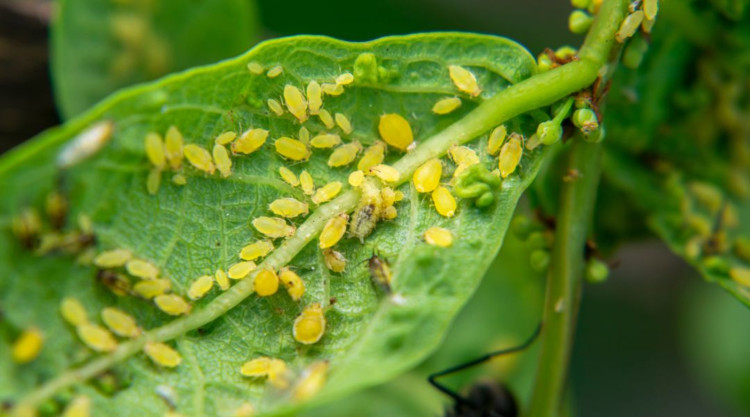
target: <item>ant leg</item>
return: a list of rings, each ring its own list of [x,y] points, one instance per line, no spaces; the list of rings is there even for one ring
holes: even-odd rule
[[[458,372],[485,362],[495,357],[518,352],[526,349],[534,342],[541,332],[542,327],[542,323],[540,322],[533,334],[524,342],[520,345],[491,352],[473,360],[430,375],[428,378],[429,383],[434,387],[459,403],[467,405],[468,401],[460,395],[446,386],[437,381],[438,378]]]

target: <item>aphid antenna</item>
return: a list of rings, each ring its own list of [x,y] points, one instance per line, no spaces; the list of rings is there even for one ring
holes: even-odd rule
[[[469,401],[456,392],[444,385],[438,382],[437,379],[472,367],[500,356],[524,351],[537,339],[541,332],[544,322],[540,322],[531,336],[521,344],[516,346],[495,351],[486,354],[467,362],[430,375],[427,381],[434,387],[459,403],[465,405],[470,405]]]

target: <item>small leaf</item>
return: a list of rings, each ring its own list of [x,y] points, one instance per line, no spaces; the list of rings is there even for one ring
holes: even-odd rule
[[[434,136],[461,119],[486,98],[534,73],[534,59],[520,46],[503,38],[476,35],[432,34],[387,38],[357,45],[320,37],[298,37],[267,42],[238,58],[166,78],[162,81],[118,93],[78,119],[38,137],[0,160],[0,214],[7,231],[23,210],[42,208],[46,196],[58,187],[70,201],[62,234],[55,233],[44,214],[38,231],[22,241],[9,232],[0,234],[0,264],[6,273],[0,281],[0,298],[5,314],[1,327],[12,331],[38,325],[47,344],[36,361],[22,368],[1,355],[0,397],[35,402],[58,391],[36,391],[37,383],[77,382],[75,389],[92,397],[94,410],[117,415],[161,415],[171,406],[184,415],[228,415],[249,400],[262,415],[296,410],[294,386],[310,365],[328,360],[327,383],[313,401],[321,402],[391,379],[416,365],[438,346],[451,320],[475,289],[500,246],[518,198],[533,179],[546,153],[541,148],[525,154],[518,169],[501,182],[496,178],[482,209],[469,199],[460,199],[453,218],[438,215],[428,195],[417,193],[409,180],[413,169],[437,155],[443,155],[445,187],[452,188],[451,177],[457,167],[444,156],[457,139],[445,142]],[[360,202],[360,190],[349,187],[347,179],[358,164],[329,168],[330,149],[311,149],[308,160],[292,161],[277,153],[273,142],[280,137],[298,138],[300,119],[288,113],[277,116],[265,105],[269,98],[281,99],[285,85],[307,86],[309,82],[332,83],[343,73],[363,73],[357,63],[364,54],[377,60],[377,73],[344,87],[343,94],[323,97],[324,108],[351,120],[351,135],[312,116],[303,123],[310,136],[336,131],[345,143],[360,142],[363,149],[379,141],[379,115],[399,112],[412,126],[416,147],[408,153],[389,148],[384,162],[401,173],[392,190],[370,175],[365,181],[382,188],[376,197],[391,202],[373,233],[360,239],[344,236],[333,248],[347,260],[343,274],[329,271],[317,237],[325,223],[344,212],[352,212]],[[175,319],[157,309],[151,301],[131,295],[128,286],[138,281],[121,269],[98,271],[86,263],[86,251],[128,250],[134,259],[157,266],[159,283],[169,282],[171,290],[160,286],[154,291],[171,292],[186,300],[189,288],[198,277],[217,276],[240,262],[241,249],[261,239],[275,239],[275,249],[222,292],[217,284]],[[164,135],[173,126],[180,131],[186,144],[209,150],[216,146],[215,138],[228,131],[269,130],[269,140],[250,154],[234,154],[229,177],[208,169],[210,161],[168,170],[154,196],[147,193],[146,182],[152,166],[145,154],[144,140],[149,131]],[[115,307],[133,316],[145,335],[121,344],[116,353],[98,357],[84,347],[57,311],[65,296],[80,299],[92,318],[104,307]],[[112,138],[96,138],[100,152],[63,171],[54,166],[58,153],[100,119],[114,123]],[[254,275],[264,270],[287,266],[300,276],[306,289],[299,303],[292,300],[283,286],[261,297],[251,293]],[[291,219],[280,219],[284,233],[267,238],[252,226],[254,218],[274,216],[268,205],[285,196],[307,203],[310,212]],[[317,302],[323,307],[326,321],[323,339],[308,346],[295,341],[292,328],[301,311]],[[308,171],[316,188],[337,181],[344,187],[333,200],[317,205],[300,188],[289,185],[278,173],[283,166],[297,175]],[[270,380],[241,376],[240,369],[245,362],[265,356],[284,360],[289,371],[268,374]],[[179,354],[179,365],[172,369],[160,367],[140,352],[147,339],[164,342]],[[457,92],[447,71],[451,63],[472,70],[483,92],[479,98]],[[388,289],[373,282],[367,265],[374,252],[389,265],[392,278]],[[433,225],[451,230],[454,240],[448,249],[426,244],[421,237]],[[468,144],[488,171],[497,168],[497,159],[486,152],[489,127],[478,141]],[[434,103],[448,94],[463,96],[463,106],[446,116],[432,113]],[[511,123],[519,133],[530,135],[537,125],[520,116]],[[284,70],[272,78],[248,69],[249,62]],[[74,236],[73,244],[60,245],[58,236]],[[110,288],[116,282],[127,288],[118,294]],[[185,181],[168,181],[178,173]],[[92,374],[89,383],[78,376]]]
[[[66,119],[75,116],[117,89],[141,82],[155,79],[168,73],[234,56],[246,50],[255,41],[257,29],[253,0],[202,0],[187,2],[178,0],[132,1],[69,0],[60,2],[52,30],[52,72],[58,106]]]

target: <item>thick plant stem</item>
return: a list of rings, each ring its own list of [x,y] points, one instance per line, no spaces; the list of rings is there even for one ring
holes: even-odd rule
[[[580,298],[584,267],[584,248],[593,211],[600,174],[601,154],[601,145],[586,142],[577,137],[573,142],[568,161],[568,170],[579,174],[574,181],[563,183],[557,221],[557,225],[548,278],[543,316],[544,328],[541,338],[540,356],[528,415],[532,417],[557,417],[562,415],[570,359]],[[579,54],[582,61],[592,62],[600,70],[604,68],[611,55],[615,43],[614,36],[626,14],[628,2],[621,0],[607,0],[603,4]]]
[[[540,359],[537,370],[534,390],[529,415],[533,417],[556,417],[560,415],[565,393],[567,374],[581,292],[584,264],[584,249],[593,210],[600,173],[601,145],[589,143],[577,138],[572,146],[568,169],[577,171],[580,175],[576,179],[563,185],[548,279],[543,317],[544,329],[541,339]]]

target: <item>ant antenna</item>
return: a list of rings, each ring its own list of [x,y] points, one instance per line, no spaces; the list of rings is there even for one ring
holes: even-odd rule
[[[490,360],[495,357],[518,352],[525,350],[534,342],[541,332],[542,326],[541,321],[534,332],[526,341],[521,344],[516,346],[495,351],[486,354],[480,357],[470,361],[433,374],[428,377],[429,383],[434,387],[459,403],[464,405],[469,404],[469,401],[451,389],[437,381],[438,378],[455,373],[474,366]]]

